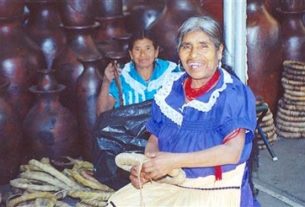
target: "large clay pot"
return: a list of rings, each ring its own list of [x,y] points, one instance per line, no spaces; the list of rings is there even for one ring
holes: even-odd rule
[[[122,0],[99,0],[97,1],[98,7],[97,12],[97,16],[104,17],[117,16],[121,16],[123,13],[123,4]]]
[[[59,0],[58,2],[58,6],[63,24],[66,26],[80,26],[91,25],[95,23],[96,9],[95,0]]]
[[[284,52],[283,56],[284,60],[293,60],[305,62],[305,29],[304,24],[302,18],[304,14],[305,10],[305,5],[304,0],[280,0],[280,11],[281,15],[282,41]],[[292,4],[287,4],[290,2]]]
[[[26,23],[25,28],[27,33],[32,39],[34,41],[39,45],[44,54],[45,59],[47,64],[44,68],[51,69],[53,66],[53,62],[56,56],[58,56],[63,49],[65,44],[66,44],[66,40],[65,35],[60,27],[61,22],[59,14],[55,0],[27,0],[27,6],[29,10],[29,16]]]
[[[111,40],[114,37],[119,37],[127,33],[126,24],[126,17],[122,15],[121,16],[103,17],[98,17],[96,18],[99,23],[100,23],[100,27],[99,27],[95,36],[95,41],[99,43],[105,41]]]
[[[34,158],[39,160],[43,157],[48,157],[55,160],[59,159],[63,156],[69,156],[76,157],[80,156],[79,147],[78,126],[76,116],[73,115],[70,110],[62,106],[59,100],[59,93],[64,90],[65,86],[56,83],[54,78],[50,77],[52,71],[43,70],[45,71],[39,71],[41,77],[38,85],[30,87],[30,91],[36,94],[37,98],[35,103],[27,115],[23,123],[23,130],[25,134],[28,147],[28,153],[27,158],[30,159]]]
[[[20,153],[22,142],[21,123],[16,114],[13,110],[9,103],[5,100],[4,95],[8,87],[9,82],[6,78],[0,77],[0,135],[0,155],[1,153],[0,160],[0,185],[6,184],[18,174],[21,155]]]
[[[98,68],[102,66],[99,63],[102,57],[94,59],[82,59],[80,60],[84,66],[84,70],[80,77],[78,78],[77,83],[76,89],[78,112],[78,119],[80,128],[80,132],[82,141],[83,156],[85,160],[93,161],[93,149],[95,141],[93,134],[93,130],[96,120],[97,116],[96,107],[97,99],[101,86],[102,82],[102,78],[99,71],[101,70]]]
[[[20,16],[23,14],[24,10],[25,3],[24,0],[0,0],[0,18],[8,18],[13,17]]]
[[[35,71],[37,68],[41,68],[45,62],[43,56],[43,54],[40,49],[26,34],[23,30],[21,24],[21,18],[11,18],[6,19],[0,19],[0,43],[1,47],[0,54],[0,75],[2,75],[9,79],[10,83],[7,93],[6,97],[9,102],[13,107],[14,111],[16,111],[18,116],[22,121],[28,111],[33,100],[33,97],[31,93],[29,93],[28,88],[34,83],[36,74]]]
[[[280,79],[282,72],[282,55],[280,27],[277,21],[269,14],[264,5],[262,0],[247,0],[247,46],[248,50],[247,54],[248,62],[248,74],[249,76],[248,83],[254,92],[256,96],[261,96],[269,105],[272,112],[275,113],[278,100],[281,96],[282,92]]]
[[[66,107],[76,113],[76,93],[75,89],[76,85],[76,81],[83,71],[83,66],[77,58],[88,59],[95,59],[101,56],[101,54],[98,50],[94,41],[91,35],[94,30],[98,27],[98,24],[89,26],[71,27],[64,26],[64,29],[67,35],[67,44],[61,55],[57,57],[54,61],[54,66],[56,69],[56,78],[58,81],[66,86],[66,90],[61,94],[61,103]]]
[[[160,53],[160,57],[173,61],[178,62],[178,56],[176,46],[176,39],[179,28],[184,21],[191,16],[202,15],[203,13],[200,6],[199,2],[196,0],[167,0],[164,8],[161,15],[159,17],[148,29],[151,31],[154,37],[158,42],[162,50]]]
[[[129,60],[130,62],[129,48],[129,44],[128,46],[131,36],[131,34],[126,34],[120,37],[116,37],[113,39],[117,42],[118,46],[118,48],[117,48],[115,52],[115,50],[109,51],[107,52],[114,52],[116,53],[124,56],[124,61],[122,62],[127,63]]]
[[[129,10],[128,17],[127,15],[128,28],[127,28],[130,33],[141,31],[148,28],[152,23],[156,21],[156,20],[160,15],[164,6],[164,4],[159,4],[155,1],[147,0],[141,0],[133,5]]]

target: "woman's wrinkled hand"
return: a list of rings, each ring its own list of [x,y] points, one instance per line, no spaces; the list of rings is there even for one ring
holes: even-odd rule
[[[147,180],[157,180],[165,176],[171,172],[175,168],[174,163],[175,165],[175,154],[171,153],[161,152],[157,152],[155,153],[149,153],[145,155],[149,158],[150,158],[147,162],[143,163],[142,167],[142,171],[144,174],[144,178]]]
[[[146,177],[145,173],[141,170],[140,174],[139,171],[140,165],[136,165],[132,167],[130,171],[130,175],[129,178],[133,186],[138,189],[142,188],[143,185],[149,181],[144,177]]]

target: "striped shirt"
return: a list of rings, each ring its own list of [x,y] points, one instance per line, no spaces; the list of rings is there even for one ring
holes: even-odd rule
[[[121,83],[123,99],[124,105],[128,105],[142,102],[153,99],[155,94],[161,87],[164,82],[166,82],[167,77],[173,72],[179,71],[179,69],[175,63],[166,60],[160,59],[156,59],[154,69],[151,76],[150,80],[146,81],[140,76],[132,62],[129,62],[125,65],[119,78],[120,83]],[[109,94],[115,99],[115,103],[114,107],[117,108],[120,106],[119,92],[114,80],[113,80],[109,87]]]

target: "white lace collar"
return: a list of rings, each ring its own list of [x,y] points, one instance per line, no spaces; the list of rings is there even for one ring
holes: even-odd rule
[[[169,64],[165,71],[161,76],[156,79],[149,82],[147,87],[137,80],[133,78],[130,74],[130,72],[133,66],[134,65],[130,62],[126,64],[125,65],[123,69],[121,74],[125,80],[128,85],[137,93],[140,94],[144,94],[145,90],[150,91],[156,90],[159,89],[167,78],[172,72],[176,67],[176,64],[174,63],[169,61]],[[155,68],[156,69],[158,66],[155,67]]]
[[[156,103],[159,107],[162,113],[170,119],[170,120],[179,125],[181,125],[183,116],[173,108],[167,104],[165,100],[166,98],[170,93],[174,82],[179,79],[179,78],[185,74],[185,72],[178,72],[180,73],[175,73],[170,77],[167,80],[169,84],[163,85],[163,86],[156,94],[154,98],[154,99]]]
[[[163,74],[159,77],[156,79],[149,82],[147,89],[149,91],[151,91],[159,89],[163,84],[166,79],[166,82],[169,76],[169,74],[171,74],[173,70],[175,70],[177,65],[175,63],[171,62],[169,62],[169,64],[167,68]]]
[[[175,80],[179,79],[184,73],[180,73],[176,75],[178,76],[173,76],[169,79],[168,80],[169,84],[164,86],[159,90],[155,96],[155,101],[156,103],[159,107],[162,113],[172,121],[181,127],[183,119],[183,115],[167,104],[165,100],[170,93]],[[206,112],[210,111],[211,109],[215,104],[221,92],[227,88],[227,84],[232,83],[233,83],[233,80],[231,76],[228,72],[223,69],[221,69],[221,70],[223,74],[223,84],[218,88],[213,91],[208,101],[209,102],[205,102],[197,100],[196,99],[191,101],[187,103],[182,106],[182,111],[186,107],[191,107],[199,111]]]

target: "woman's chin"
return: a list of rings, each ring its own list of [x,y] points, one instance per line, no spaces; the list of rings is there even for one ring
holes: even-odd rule
[[[137,69],[152,69],[153,68],[153,64],[144,64],[140,63],[136,65]]]

